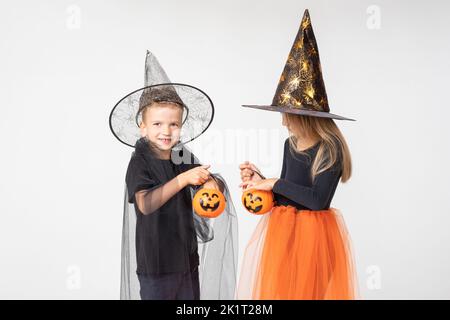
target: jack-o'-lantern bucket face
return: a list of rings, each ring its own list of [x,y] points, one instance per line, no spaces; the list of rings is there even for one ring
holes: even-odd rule
[[[268,212],[272,209],[274,200],[273,198],[273,194],[271,191],[257,190],[250,190],[244,191],[242,198],[242,202],[246,210],[253,214],[264,214]]]
[[[222,213],[225,208],[225,198],[223,194],[219,190],[213,189],[199,189],[193,199],[193,207],[196,213],[202,217],[213,218],[218,216]]]

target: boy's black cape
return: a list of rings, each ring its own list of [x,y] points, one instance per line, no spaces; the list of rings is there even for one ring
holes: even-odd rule
[[[218,174],[213,175],[224,185],[224,195],[226,199],[226,207],[223,213],[216,218],[209,219],[200,217],[192,209],[192,217],[198,242],[200,299],[234,299],[236,279],[238,246],[237,241],[237,218],[226,181]],[[137,214],[142,214],[135,211],[134,203],[128,203],[128,190],[125,184],[124,200],[121,263],[121,280],[120,295],[121,299],[140,299],[140,284],[136,272],[137,265],[136,260],[136,224]],[[157,172],[160,180],[165,180],[165,170],[159,161],[152,161],[153,155],[150,151],[144,155],[152,172]],[[188,150],[186,146],[182,146],[183,159],[193,159],[194,163],[199,163],[198,159]],[[194,188],[189,187],[191,200],[195,192]],[[151,229],[154,234],[159,229]],[[164,231],[170,232],[170,226]],[[174,233],[174,237],[180,236]],[[152,239],[156,238],[153,233]]]

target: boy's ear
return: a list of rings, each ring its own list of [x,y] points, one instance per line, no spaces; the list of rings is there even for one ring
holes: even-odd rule
[[[140,125],[140,127],[139,125],[141,136],[141,137],[145,137],[146,135],[146,129],[145,131],[146,127],[145,125],[142,121]]]

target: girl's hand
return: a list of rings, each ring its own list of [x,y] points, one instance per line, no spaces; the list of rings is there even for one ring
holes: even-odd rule
[[[241,180],[242,182],[253,181],[259,181],[263,179],[261,176],[259,169],[253,164],[248,161],[243,162],[245,163],[240,164],[239,168],[240,170]]]
[[[207,181],[210,179],[210,173],[207,169],[211,166],[209,165],[202,165],[189,170],[182,173],[178,175],[178,177],[182,185],[182,186],[193,185],[202,185]]]
[[[240,184],[240,188],[241,186],[244,190],[247,189],[252,189],[270,191],[272,190],[274,185],[278,179],[276,178],[269,178],[271,179],[267,179],[256,181],[247,181]]]

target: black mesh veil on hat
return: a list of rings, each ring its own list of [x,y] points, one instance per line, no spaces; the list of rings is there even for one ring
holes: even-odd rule
[[[199,283],[200,299],[233,299],[235,292],[238,251],[237,236],[237,217],[227,184],[221,174],[211,174],[222,187],[226,202],[225,210],[219,217],[211,219],[200,217],[192,210],[176,222],[185,225],[185,228],[171,229],[171,218],[168,212],[161,212],[144,215],[136,210],[136,203],[130,203],[130,192],[135,186],[125,184],[124,192],[122,241],[121,252],[121,274],[120,299],[140,299],[141,288],[138,274],[139,268],[150,266],[168,255],[158,250],[164,247],[163,241],[169,240],[178,245],[172,249],[174,258],[188,265],[196,266],[198,262],[198,279],[190,279],[192,290]],[[156,188],[180,173],[200,163],[199,159],[187,148],[185,143],[197,137],[207,129],[213,118],[213,105],[209,98],[200,90],[188,85],[170,83],[166,74],[152,53],[147,52],[145,71],[145,87],[128,95],[117,104],[111,113],[110,122],[112,132],[121,142],[134,147],[127,174],[136,174],[130,168],[133,161],[141,161],[153,178],[145,180],[144,190]],[[140,109],[153,101],[169,102],[179,104],[185,108],[182,130],[186,132],[177,148],[172,150],[171,161],[159,159],[149,146],[149,140],[141,136],[138,128]],[[179,191],[190,205],[198,187],[189,186]],[[142,249],[142,240],[155,249],[149,253]],[[192,255],[194,249],[198,261],[193,261]],[[157,227],[168,223],[164,231]],[[175,251],[181,247],[190,250]],[[139,233],[145,237],[136,237]],[[158,276],[164,277],[164,273]]]
[[[144,87],[134,91],[128,94],[115,105],[110,114],[109,121],[110,128],[114,136],[121,142],[129,146],[134,147],[135,143],[141,136],[139,128],[143,108],[154,102],[169,102],[177,104],[184,108],[183,117],[183,124],[180,137],[180,145],[189,142],[201,135],[208,128],[214,117],[214,106],[212,101],[206,93],[199,89],[190,85],[179,83],[171,83],[168,77],[156,58],[150,51],[147,51],[145,66],[145,76]]]

